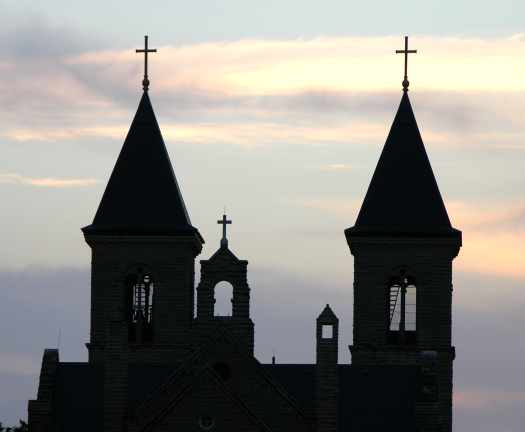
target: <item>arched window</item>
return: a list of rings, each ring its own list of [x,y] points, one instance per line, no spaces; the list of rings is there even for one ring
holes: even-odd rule
[[[126,306],[129,325],[129,341],[140,343],[152,340],[153,301],[154,285],[152,276],[148,273],[139,268],[136,273],[128,276],[126,280]]]
[[[152,277],[148,274],[139,274],[133,286],[133,301],[132,322],[137,322],[141,319],[146,323],[151,323],[152,317],[153,284]]]
[[[393,343],[416,343],[417,317],[417,291],[415,281],[412,277],[407,276],[403,270],[399,276],[392,278],[389,285],[388,292],[389,305],[388,318],[389,341]]]
[[[229,282],[223,281],[217,284],[214,289],[214,316],[232,316],[233,306],[233,286]]]

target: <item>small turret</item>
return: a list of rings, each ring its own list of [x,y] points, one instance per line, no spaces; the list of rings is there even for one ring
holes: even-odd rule
[[[317,347],[316,351],[317,387],[317,432],[337,432],[337,408],[338,378],[337,374],[338,352],[338,325],[339,321],[327,303],[327,305],[317,319],[316,326],[316,343]]]

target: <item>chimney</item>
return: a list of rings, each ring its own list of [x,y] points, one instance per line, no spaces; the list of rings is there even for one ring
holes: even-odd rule
[[[337,366],[338,358],[338,319],[333,312],[328,303],[317,319],[316,331],[317,351],[316,361],[317,377],[317,432],[337,432],[337,404],[338,382]]]

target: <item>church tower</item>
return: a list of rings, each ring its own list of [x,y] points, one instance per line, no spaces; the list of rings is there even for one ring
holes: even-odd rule
[[[104,369],[103,392],[104,403],[103,416],[104,431],[122,432],[129,416],[128,395],[130,390],[129,371],[132,364],[175,364],[192,350],[191,331],[194,309],[194,262],[204,242],[198,230],[192,226],[148,95],[147,55],[157,50],[149,50],[145,36],[145,49],[136,51],[145,53],[145,71],[142,98],[106,188],[92,224],[83,228],[85,239],[92,251],[91,278],[91,317],[90,340],[88,344],[89,362]]]
[[[131,361],[154,363],[162,356],[164,360],[175,357],[186,348],[194,311],[194,259],[200,252],[204,241],[197,229],[192,226],[148,95],[149,82],[146,72],[143,83],[144,91],[134,118],[106,188],[92,224],[82,229],[86,240],[92,250],[91,337],[88,345],[90,362],[105,361],[108,350],[117,349]],[[147,54],[156,50],[148,50],[146,38],[146,49],[137,51]]]
[[[405,44],[405,76],[402,99],[355,224],[344,232],[354,259],[354,315],[352,363],[359,366],[388,365],[416,365],[420,368],[419,390],[416,414],[419,431],[452,431],[452,366],[456,351],[451,343],[452,278],[452,262],[461,247],[461,232],[452,227],[420,135],[408,95],[408,81],[406,71],[406,55],[410,52]]]

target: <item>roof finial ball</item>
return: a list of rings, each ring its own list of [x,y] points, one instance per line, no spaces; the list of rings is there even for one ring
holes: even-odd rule
[[[396,54],[400,54],[398,53],[404,54],[405,58],[404,67],[404,79],[402,83],[403,87],[403,92],[408,92],[408,90],[409,84],[407,71],[408,67],[408,54],[417,53],[417,50],[409,50],[408,47],[408,36],[405,36],[405,46],[404,50],[396,50]]]
[[[144,77],[142,82],[143,86],[143,90],[146,92],[149,90],[149,86],[150,82],[148,78],[148,53],[156,53],[158,49],[149,49],[148,46],[148,35],[144,35],[144,45],[145,43],[144,49],[136,49],[136,53],[144,53]]]

